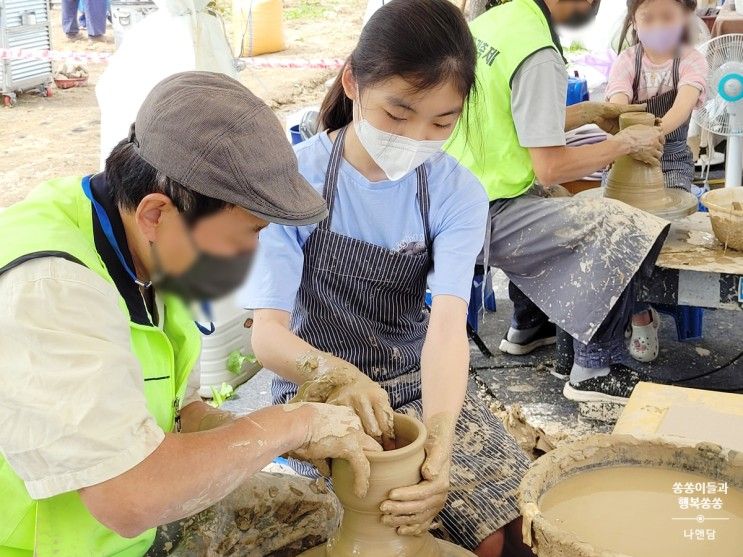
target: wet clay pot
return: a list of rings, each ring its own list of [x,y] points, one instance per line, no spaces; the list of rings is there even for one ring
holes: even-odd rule
[[[604,197],[618,200],[661,217],[670,219],[681,218],[696,211],[697,201],[693,195],[680,189],[670,189],[665,187],[663,172],[659,166],[650,166],[627,155],[619,158],[614,162],[608,174],[605,188],[603,193]],[[619,116],[620,129],[635,125],[655,126],[655,117],[652,113],[627,113]]]
[[[630,435],[612,435],[592,435],[553,450],[539,458],[527,472],[519,487],[519,504],[523,519],[524,542],[540,557],[659,557],[685,555],[668,547],[672,542],[695,556],[737,557],[743,544],[743,533],[733,519],[709,518],[716,516],[712,510],[681,510],[674,482],[685,484],[687,474],[697,476],[700,482],[724,482],[728,493],[721,496],[723,509],[736,515],[743,512],[743,454],[711,443],[700,443],[695,446],[682,446],[660,439],[638,439]],[[566,514],[554,513],[554,494],[569,482],[575,487],[574,501],[583,518],[578,521]],[[717,528],[719,543],[691,541],[683,537],[684,528]],[[610,490],[597,479],[602,472],[627,474],[619,478],[627,482]],[[636,492],[633,486],[641,482],[647,472],[664,476],[659,485]],[[657,494],[667,497],[670,503],[658,513],[652,506],[652,497]],[[615,543],[620,545],[630,538],[640,541],[641,550],[629,551],[624,547],[611,547]],[[652,522],[655,518],[663,525],[675,525],[670,535]],[[599,511],[590,507],[597,497],[606,503]],[[619,498],[623,489],[631,493],[631,502]],[[714,498],[714,496],[694,492],[693,496]],[[619,541],[613,542],[606,539],[613,536]],[[581,533],[580,520],[584,521],[584,527]],[[650,547],[655,542],[661,549]],[[610,530],[616,534],[605,535]]]
[[[357,498],[353,492],[353,472],[346,460],[334,460],[332,464],[333,488],[344,509],[343,519],[339,528],[326,544],[304,553],[303,557],[472,557],[472,553],[452,544],[436,539],[429,533],[419,536],[399,536],[394,528],[384,525],[381,521],[380,505],[387,498],[390,491],[395,488],[415,485],[421,481],[420,469],[425,459],[424,444],[427,434],[425,426],[418,419],[402,414],[395,414],[394,422],[397,448],[389,451],[365,453],[370,463],[370,486],[365,498]]]
[[[615,161],[608,174],[606,186],[605,197],[619,200],[631,205],[645,210],[660,209],[666,205],[664,177],[661,168],[643,163],[629,156],[622,156]],[[655,115],[648,113],[628,113],[620,115],[619,121],[621,130],[633,125],[640,125],[655,126]]]

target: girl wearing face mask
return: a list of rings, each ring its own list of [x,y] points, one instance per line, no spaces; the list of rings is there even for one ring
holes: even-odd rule
[[[358,413],[367,432],[388,447],[393,437],[392,411],[415,413],[425,422],[429,433],[421,484],[392,491],[382,506],[383,522],[408,535],[424,532],[436,517],[451,540],[481,555],[500,555],[507,546],[516,555],[532,555],[521,543],[515,492],[529,460],[468,382],[469,347],[466,330],[466,316],[475,259],[483,244],[489,200],[475,176],[440,149],[452,132],[468,96],[474,94],[476,48],[463,16],[448,0],[394,0],[379,9],[364,27],[357,45],[321,106],[321,121],[325,131],[296,147],[300,172],[327,200],[329,215],[319,226],[270,226],[261,234],[259,251],[250,280],[242,294],[244,306],[255,309],[252,343],[258,359],[277,374],[272,389],[275,404],[294,398],[349,405]],[[307,462],[291,461],[300,474],[316,475],[318,470]],[[427,286],[434,297],[430,312],[423,307]]]
[[[614,103],[647,103],[647,110],[660,118],[666,141],[661,163],[667,187],[693,191],[694,159],[687,142],[688,129],[692,111],[704,103],[707,69],[706,59],[689,44],[690,19],[696,8],[696,0],[628,0],[628,15],[618,44],[624,44],[631,30],[630,42],[634,45],[622,52],[612,68],[606,92],[607,99]],[[633,315],[630,353],[637,361],[648,362],[656,359],[659,351],[658,338],[659,318],[656,311],[649,307]]]
[[[681,188],[691,192],[694,169],[694,161],[686,142],[689,122],[693,109],[703,104],[706,85],[707,66],[705,58],[689,44],[690,19],[696,8],[696,0],[629,0],[627,17],[621,37],[621,45],[631,32],[630,41],[633,45],[622,52],[612,68],[606,91],[607,99],[611,102],[625,104],[632,102],[647,103],[647,110],[662,119],[662,128],[666,135],[666,144],[662,164],[667,187]]]

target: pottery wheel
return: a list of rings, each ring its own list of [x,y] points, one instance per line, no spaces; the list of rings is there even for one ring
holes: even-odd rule
[[[666,220],[676,220],[681,219],[696,212],[698,208],[698,200],[693,194],[677,188],[666,188],[664,192],[666,199],[666,203],[663,208],[650,210],[642,209]],[[580,198],[591,198],[604,197],[604,187],[597,187],[576,194],[575,197]]]
[[[473,557],[474,554],[463,548],[452,543],[442,540],[436,540],[440,548],[441,548],[440,557]],[[326,557],[325,546],[324,544],[299,554],[299,557]],[[427,557],[425,556],[415,556],[418,557]]]

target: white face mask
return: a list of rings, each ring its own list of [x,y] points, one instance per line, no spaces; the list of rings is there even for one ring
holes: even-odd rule
[[[361,116],[360,104],[356,102],[354,107],[358,107],[358,118],[354,118],[354,129],[362,145],[374,161],[386,175],[388,179],[394,181],[400,179],[432,157],[440,152],[446,140],[426,140],[420,141],[383,131],[376,128]]]

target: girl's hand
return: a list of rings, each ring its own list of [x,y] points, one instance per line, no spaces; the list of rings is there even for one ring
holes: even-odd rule
[[[307,380],[300,387],[297,394],[290,402],[321,402],[339,406],[346,406],[354,410],[361,421],[365,432],[386,448],[394,448],[393,411],[386,391],[352,364],[330,354],[319,352],[313,352],[306,355],[298,364]]]
[[[427,421],[428,437],[425,444],[426,458],[421,469],[422,481],[415,486],[393,489],[389,495],[389,499],[383,502],[380,507],[383,514],[381,519],[384,524],[396,528],[399,535],[421,535],[429,530],[434,519],[445,505],[450,486],[449,480],[453,445],[455,418],[447,414],[442,413],[434,416]]]
[[[619,124],[618,119],[621,114],[632,112],[642,112],[646,111],[646,104],[618,104],[603,102],[595,102],[589,101],[581,104],[584,112],[586,123],[594,123],[607,133],[614,135],[619,132]]]

